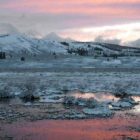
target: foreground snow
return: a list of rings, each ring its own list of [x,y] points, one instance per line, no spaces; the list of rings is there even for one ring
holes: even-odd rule
[[[81,119],[82,118],[101,117],[107,117],[113,115],[115,110],[132,109],[133,107],[138,105],[140,100],[136,101],[128,97],[124,98],[116,99],[114,95],[115,93],[120,91],[125,92],[131,97],[140,96],[140,88],[139,84],[140,78],[140,73],[130,72],[74,72],[68,71],[70,72],[34,72],[36,73],[30,71],[25,73],[24,71],[19,73],[17,72],[4,72],[0,73],[0,92],[4,92],[9,94],[11,96],[22,99],[21,97],[24,97],[24,99],[27,99],[26,103],[20,101],[20,104],[23,104],[28,106],[32,105],[31,100],[37,99],[36,103],[40,105],[46,103],[59,104],[64,105],[70,109],[66,110],[62,107],[66,112],[61,112],[57,114],[52,114],[46,118],[52,118],[56,119],[61,118],[65,119],[66,118],[72,119],[77,118]],[[73,96],[74,95],[68,91],[74,92],[75,91],[79,91],[84,94],[80,98],[76,99],[77,93],[73,98],[69,100],[69,96]],[[64,98],[68,95],[68,100],[64,102]],[[103,95],[95,96],[102,92],[103,92]],[[91,95],[91,98],[87,99],[83,96],[87,97]],[[77,106],[81,108],[81,111],[77,110]],[[30,93],[30,100],[28,95],[28,93]],[[111,92],[111,95],[106,94]],[[71,101],[70,106],[68,105]],[[19,102],[14,102],[18,104]],[[73,107],[75,108],[71,107],[71,103]]]

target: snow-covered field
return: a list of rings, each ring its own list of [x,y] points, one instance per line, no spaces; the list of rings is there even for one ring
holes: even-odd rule
[[[60,104],[66,106],[70,105],[77,107],[72,111],[74,115],[70,115],[71,110],[73,107],[69,109],[69,115],[59,114],[58,115],[54,114],[47,118],[67,118],[68,116],[71,118],[87,118],[93,116],[100,116],[106,117],[114,114],[117,110],[128,109],[133,108],[136,104],[136,112],[139,112],[139,106],[138,104],[140,100],[140,83],[139,58],[133,57],[129,57],[119,58],[116,60],[105,60],[105,58],[101,58],[95,59],[92,57],[82,57],[78,56],[60,57],[60,55],[57,59],[52,57],[38,60],[34,60],[30,58],[28,58],[23,62],[14,59],[1,61],[0,76],[0,92],[4,91],[6,95],[7,93],[11,95],[12,99],[9,103],[11,104],[15,104],[32,105],[37,104],[41,105],[43,103]],[[33,95],[39,99],[34,102],[28,101],[21,101],[28,93]],[[119,97],[117,101],[115,95],[117,93],[122,94],[126,93],[125,97]],[[82,94],[78,98],[76,97],[77,93]],[[78,105],[81,109],[80,113],[77,109]],[[18,98],[18,101],[12,101]],[[66,111],[65,108],[61,107]]]
[[[43,88],[39,90],[46,90],[39,93],[43,94],[54,93],[61,92],[64,90],[69,90],[67,91],[75,90],[79,90],[85,92],[103,92],[101,91],[109,92],[113,92],[113,90],[117,87],[115,87],[117,84],[120,85],[120,88],[127,87],[126,91],[130,94],[140,94],[140,82],[139,84],[140,78],[140,73],[122,72],[95,72],[97,73],[91,72],[86,73],[84,72],[72,72],[74,73],[68,72],[41,72],[43,73],[38,72],[34,73],[30,72],[23,73],[25,72],[16,73],[18,72],[10,72],[6,73],[2,72],[4,73],[0,73],[0,84],[8,84],[10,89],[14,86],[18,88],[20,84],[25,84],[29,81],[29,84],[34,84],[39,88]]]
[[[95,58],[91,56],[87,56],[63,55],[57,55],[56,57],[52,55],[48,56],[40,56],[33,58],[35,57],[29,57],[25,58],[25,60],[23,63],[20,59],[20,57],[5,59],[7,60],[1,60],[0,63],[0,67],[3,68],[57,68],[70,68],[68,69],[77,68],[112,68],[116,67],[121,68],[140,68],[140,57],[120,57],[116,59],[103,57]]]
[[[9,104],[24,105],[31,106],[37,104],[43,108],[42,104],[56,104],[60,105],[53,114],[46,117],[47,118],[81,118],[89,118],[97,116],[107,117],[113,115],[116,110],[131,109],[136,106],[138,111],[139,109],[140,83],[139,85],[140,77],[140,48],[134,48],[123,47],[118,45],[90,42],[76,42],[71,41],[65,42],[65,40],[60,41],[47,39],[38,39],[30,38],[22,34],[16,33],[14,34],[0,35],[0,54],[6,54],[6,59],[0,58],[0,103],[3,103],[4,98],[8,98]],[[96,95],[100,95],[101,100],[105,96],[107,101],[99,101]],[[79,93],[84,95],[77,98],[73,94]],[[65,111],[57,114],[55,113],[61,109]],[[120,96],[116,102],[116,94]],[[89,99],[84,97],[88,95]],[[80,107],[80,111],[76,108]],[[111,97],[111,100],[107,100]]]

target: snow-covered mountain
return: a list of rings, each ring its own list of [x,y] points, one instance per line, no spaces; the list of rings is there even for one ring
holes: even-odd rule
[[[57,34],[53,32],[51,33],[50,33],[43,38],[43,40],[51,41],[62,42],[73,42],[74,40],[70,38],[63,38],[57,35]]]
[[[6,35],[1,35],[0,38],[0,51],[9,53],[13,53],[17,54],[22,53],[38,53],[38,51],[33,45],[27,38],[19,34],[4,34]]]
[[[86,54],[91,55],[99,54],[100,55],[108,55],[125,53],[126,56],[128,54],[126,53],[135,52],[140,52],[140,49],[136,48],[132,48],[124,47],[117,45],[101,43],[89,42],[60,42],[55,40],[55,41],[43,39],[38,39],[27,37],[26,35],[15,33],[17,34],[6,34],[0,35],[0,50],[1,52],[5,52],[9,54],[44,54],[51,53],[51,54],[55,53],[60,54],[67,54],[69,49],[69,52],[72,51],[72,53],[77,53],[81,51],[86,52]]]
[[[122,54],[129,55],[135,53],[137,54],[135,55],[140,55],[140,49],[136,48],[132,48],[124,46],[122,46],[111,44],[104,43],[90,42],[79,42],[73,41],[70,39],[64,39],[58,36],[57,34],[53,33],[48,34],[47,36],[41,39],[36,39],[20,33],[17,29],[12,26],[8,24],[2,24],[4,25],[0,26],[0,52],[5,52],[8,54],[39,54],[37,55],[43,54],[47,54],[49,53],[54,54],[52,53],[61,54],[75,53],[79,54],[80,53],[86,53],[86,55],[103,55],[118,54]]]
[[[16,34],[4,34],[6,35],[1,35],[0,38],[0,51],[9,53],[18,54],[20,53],[25,54],[34,54],[51,53],[66,53],[67,51],[64,46],[60,43],[56,41],[57,42],[54,42],[46,40],[42,40],[31,38],[28,37],[23,35],[18,34],[14,35]]]
[[[103,43],[93,42],[70,42],[66,44],[68,47],[69,54],[70,53],[76,53],[82,55],[80,54],[84,55],[101,56],[115,56],[117,55],[122,56],[126,55],[126,56],[130,55],[135,56],[140,56],[140,48],[136,48],[132,47],[122,46],[114,44]]]
[[[32,54],[33,53],[38,53],[38,50],[32,45],[34,44],[31,44],[29,40],[31,39],[29,38],[23,34],[20,33],[16,28],[9,24],[3,24],[5,23],[1,24],[0,25],[0,51],[5,52],[9,54],[13,54],[28,53]]]
[[[43,38],[43,40],[51,41],[55,41],[60,42],[62,41],[62,38],[57,35],[57,34],[53,32],[51,33],[50,33]]]
[[[0,35],[11,34],[15,34],[13,35],[17,34],[21,34],[20,33],[15,27],[10,24],[4,23],[0,23]]]
[[[16,28],[9,24],[0,24],[0,52],[6,52],[8,54],[34,54],[51,53],[65,53],[67,52],[65,48],[58,40],[62,39],[54,33],[53,35],[53,33],[49,35],[48,34],[48,39],[36,39],[32,37],[27,35],[28,34],[23,34],[19,32]],[[51,41],[54,40],[56,41]]]

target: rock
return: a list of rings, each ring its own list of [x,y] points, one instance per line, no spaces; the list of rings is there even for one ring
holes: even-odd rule
[[[117,102],[114,102],[110,104],[113,106],[113,109],[119,108],[117,109],[121,108],[119,109],[124,108],[131,108],[138,103],[136,102],[131,98],[129,97],[130,98],[125,98],[121,99]]]
[[[64,99],[63,103],[66,105],[72,105],[76,104],[76,101],[74,97],[70,96],[65,96]]]
[[[122,91],[122,92],[119,91],[115,93],[115,96],[119,98],[125,98],[129,96],[126,92]]]
[[[36,94],[30,94],[26,93],[28,94],[24,94],[20,96],[20,98],[27,102],[28,101],[33,101],[41,99],[40,98],[40,96]]]
[[[124,108],[128,108],[132,107],[132,104],[128,103],[130,102],[125,102],[120,101],[112,103],[113,108],[119,108],[117,109],[121,108],[119,109]]]
[[[63,97],[59,96],[53,96],[55,97],[51,97],[48,99],[59,100]]]
[[[97,106],[98,104],[98,102],[93,98],[85,99],[87,98],[76,98],[72,96],[67,96],[64,98],[64,102],[63,103],[67,105],[75,105],[82,106],[90,108],[93,108]]]
[[[85,108],[83,109],[83,113],[85,113],[87,115],[92,115],[101,117],[105,117],[110,116],[114,113],[107,107],[97,107],[93,109],[89,108]]]
[[[81,98],[77,98],[76,101],[76,105],[82,106],[86,106],[86,102],[87,102],[85,99]]]
[[[98,102],[93,98],[89,98],[86,102],[86,106],[89,108],[93,108],[97,106],[98,104]]]
[[[120,101],[127,102],[128,102],[133,105],[137,105],[138,104],[133,98],[129,97],[127,98],[120,99]]]
[[[76,113],[75,118],[79,119],[83,119],[87,117],[86,116],[85,114],[77,114]]]

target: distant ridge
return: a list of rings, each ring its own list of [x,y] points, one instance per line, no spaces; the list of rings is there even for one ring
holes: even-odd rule
[[[82,50],[88,51],[88,54],[92,53],[93,55],[96,49],[98,49],[102,50],[104,54],[110,53],[111,54],[120,54],[122,50],[123,51],[124,51],[126,55],[129,53],[129,49],[131,51],[133,51],[134,55],[139,55],[140,53],[140,48],[136,47],[131,47],[118,45],[114,44],[98,42],[83,42],[75,41],[70,38],[63,38],[59,36],[55,33],[53,32],[45,36],[44,38],[40,39],[34,38],[27,35],[29,34],[23,34],[21,33],[15,28],[11,25],[9,24],[0,24],[0,51],[6,52],[8,54],[33,54],[52,54],[56,53],[61,54],[68,54],[68,50],[71,51],[73,50],[78,51],[76,50],[84,51]],[[35,32],[30,32],[34,35]]]
[[[4,35],[13,34],[20,34],[20,33],[15,27],[10,24],[4,23],[0,23],[0,36]]]
[[[69,42],[73,42],[74,40],[70,38],[63,38],[56,34],[57,33],[52,32],[50,33],[43,38],[43,40],[53,41],[64,42],[64,41]]]

